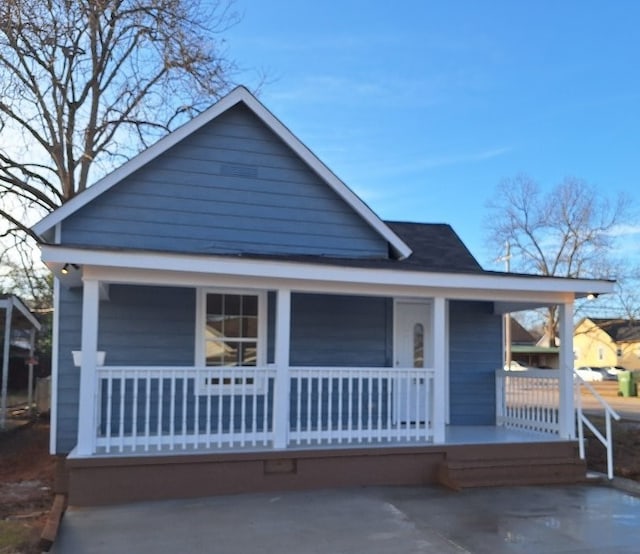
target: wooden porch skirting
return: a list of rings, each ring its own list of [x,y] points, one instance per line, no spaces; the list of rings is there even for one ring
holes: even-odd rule
[[[156,455],[80,458],[61,459],[60,483],[66,483],[69,504],[75,506],[102,505],[144,501],[232,494],[362,486],[401,486],[432,485],[441,482],[448,463],[466,466],[476,477],[480,486],[502,485],[565,482],[577,482],[585,478],[585,469],[578,458],[576,441],[467,445],[437,445],[405,447],[373,447],[263,452]],[[558,472],[560,462],[578,470]],[[474,484],[452,484],[448,481],[447,486],[460,488]],[[480,462],[476,468],[468,467],[474,461]],[[537,473],[533,476],[527,468],[534,468]],[[554,462],[546,466],[544,460]],[[510,480],[505,482],[505,476],[511,476]]]

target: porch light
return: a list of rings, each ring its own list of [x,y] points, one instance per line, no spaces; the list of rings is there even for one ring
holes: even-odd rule
[[[66,275],[69,273],[69,266],[70,266],[77,271],[79,268],[79,266],[73,263],[65,263],[62,269],[61,270],[61,274]]]
[[[598,298],[599,296],[599,294],[597,293],[590,293],[587,295],[587,299],[590,300],[594,300]]]

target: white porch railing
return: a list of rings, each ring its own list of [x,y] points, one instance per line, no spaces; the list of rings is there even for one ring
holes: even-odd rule
[[[511,371],[497,370],[496,375],[496,390],[497,424],[510,428],[556,434],[560,434],[559,409],[559,385],[560,379],[559,370],[541,370]]]
[[[306,368],[291,368],[290,415],[289,441],[296,444],[377,443],[392,441],[417,441],[428,442],[433,440],[433,395],[434,371],[422,369],[378,368]]]
[[[94,452],[99,449],[107,453],[139,450],[162,449],[173,450],[177,449],[267,445],[273,440],[273,391],[276,369],[247,367],[237,368],[149,367],[97,367],[96,438]]]
[[[578,373],[574,370],[574,378],[576,397],[576,407],[580,455],[581,459],[585,459],[584,426],[588,427],[599,441],[605,446],[607,454],[607,474],[609,479],[613,479],[613,442],[611,418],[616,420],[620,420],[620,415],[614,410],[609,405],[593,387],[591,384],[583,380]],[[582,406],[582,389],[584,388],[597,400],[605,414],[605,431],[603,435],[596,427],[583,411]]]
[[[95,442],[84,451],[112,453],[254,447],[273,448],[275,435],[285,433],[287,446],[306,445],[421,441],[426,442],[433,440],[433,370],[385,368],[289,368],[289,387],[288,424],[285,430],[274,428],[274,398],[277,368],[116,367],[97,367],[96,372]]]

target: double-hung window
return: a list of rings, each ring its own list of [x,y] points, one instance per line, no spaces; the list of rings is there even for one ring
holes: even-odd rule
[[[239,368],[246,368],[264,366],[266,361],[266,294],[258,292],[246,292],[202,290],[199,297],[200,313],[198,326],[200,335],[198,358],[200,365],[218,368],[238,368],[238,371],[214,371],[204,381],[205,389],[238,386],[256,386],[255,372],[240,371]]]

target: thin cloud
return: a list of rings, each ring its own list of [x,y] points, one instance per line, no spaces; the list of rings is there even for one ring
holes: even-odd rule
[[[623,224],[615,225],[615,226],[606,233],[609,235],[615,237],[627,237],[633,235],[640,234],[640,225]]]

